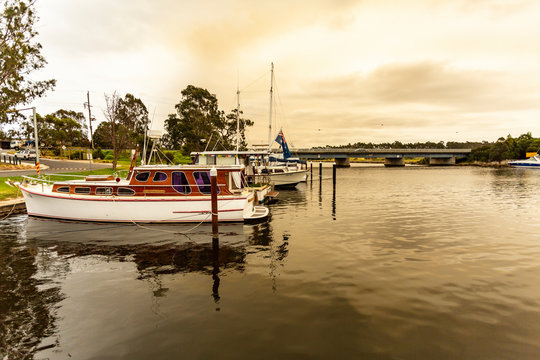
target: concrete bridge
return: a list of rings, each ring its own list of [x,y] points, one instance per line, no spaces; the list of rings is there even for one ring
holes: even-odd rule
[[[456,162],[456,158],[466,157],[471,151],[471,149],[377,149],[342,149],[320,148],[314,148],[310,149],[302,149],[294,151],[294,155],[306,160],[329,159],[335,159],[337,167],[346,167],[350,166],[350,158],[385,158],[385,166],[404,166],[404,158],[414,158],[425,157],[429,158],[430,165],[454,165]]]

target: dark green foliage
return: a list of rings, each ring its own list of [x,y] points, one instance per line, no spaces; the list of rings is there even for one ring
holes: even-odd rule
[[[97,141],[94,136],[95,144],[99,146],[106,146],[108,141],[113,149],[113,169],[116,169],[117,161],[119,157],[119,152],[125,149],[132,149],[138,144],[142,149],[144,134],[147,128],[148,120],[148,112],[143,102],[131,94],[126,94],[124,98],[119,97],[116,92],[109,96],[105,95],[107,107],[104,113],[108,121],[106,125],[100,124],[96,130],[98,136]]]
[[[111,129],[110,122],[105,121],[100,123],[96,129],[93,134],[94,145],[101,148],[112,148],[111,134]]]
[[[165,123],[165,129],[167,133],[163,140],[167,147],[171,149],[181,149],[184,155],[188,155],[193,151],[201,151],[205,149],[228,150],[235,148],[236,142],[236,109],[227,115],[218,108],[218,102],[216,96],[205,89],[199,88],[189,84],[181,93],[182,97],[180,102],[175,106],[177,114],[170,114]],[[245,149],[247,145],[245,141],[245,129],[254,124],[250,119],[239,119],[241,140],[240,149]]]
[[[99,147],[92,152],[92,158],[95,159],[104,159],[105,156],[101,148]]]
[[[531,133],[521,134],[518,138],[514,138],[509,134],[506,139],[502,137],[498,139],[495,143],[487,144],[472,150],[472,151],[468,158],[469,161],[477,161],[481,162],[496,161],[500,162],[504,160],[515,159],[522,159],[526,158],[526,152],[538,152],[540,149],[540,139],[532,137]]]
[[[0,124],[8,122],[14,118],[5,112],[18,106],[27,104],[36,98],[40,97],[48,90],[53,89],[56,80],[35,81],[30,78],[31,73],[44,67],[46,62],[41,53],[41,45],[33,39],[36,37],[35,24],[37,17],[34,11],[34,1],[26,0],[5,0],[2,5],[0,21]]]

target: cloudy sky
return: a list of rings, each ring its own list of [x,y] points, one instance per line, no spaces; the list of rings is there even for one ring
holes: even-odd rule
[[[45,69],[32,76],[36,79],[57,78],[57,89],[36,103],[39,113],[49,113],[61,108],[82,111],[88,89],[98,122],[103,120],[104,94],[129,92],[142,99],[147,106],[155,128],[159,129],[180,98],[180,91],[190,84],[208,89],[217,96],[220,108],[228,112],[236,107],[236,88],[241,88],[240,103],[245,116],[255,121],[255,126],[247,132],[249,144],[264,144],[268,138],[270,63],[274,62],[276,85],[274,128],[281,127],[294,147],[346,144],[350,142],[493,140],[508,134],[516,136],[528,131],[540,137],[540,20],[540,2],[531,0],[259,0],[153,0],[37,0],[39,40],[48,63]]]

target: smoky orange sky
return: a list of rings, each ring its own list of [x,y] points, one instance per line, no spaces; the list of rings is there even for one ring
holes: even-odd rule
[[[180,92],[189,84],[205,88],[217,96],[221,110],[228,112],[236,107],[236,88],[240,88],[240,106],[245,116],[256,123],[246,134],[249,144],[264,144],[268,140],[270,63],[275,63],[276,88],[273,121],[275,133],[282,127],[290,143],[296,148],[364,142],[391,142],[493,140],[509,134],[516,136],[529,131],[540,137],[540,47],[537,42],[540,37],[540,2],[523,0],[357,0],[220,1],[136,0],[39,0],[37,4],[39,40],[49,65],[32,78],[57,78],[57,89],[35,103],[40,114],[47,114],[60,108],[82,111],[88,89],[97,121],[103,121],[104,94],[129,92],[142,99],[148,108],[154,127],[159,129],[180,99]]]

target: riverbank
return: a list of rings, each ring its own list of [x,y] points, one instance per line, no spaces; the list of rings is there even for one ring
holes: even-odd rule
[[[25,203],[23,197],[19,198],[0,201],[0,220],[11,215],[22,214],[26,213],[26,208]]]

